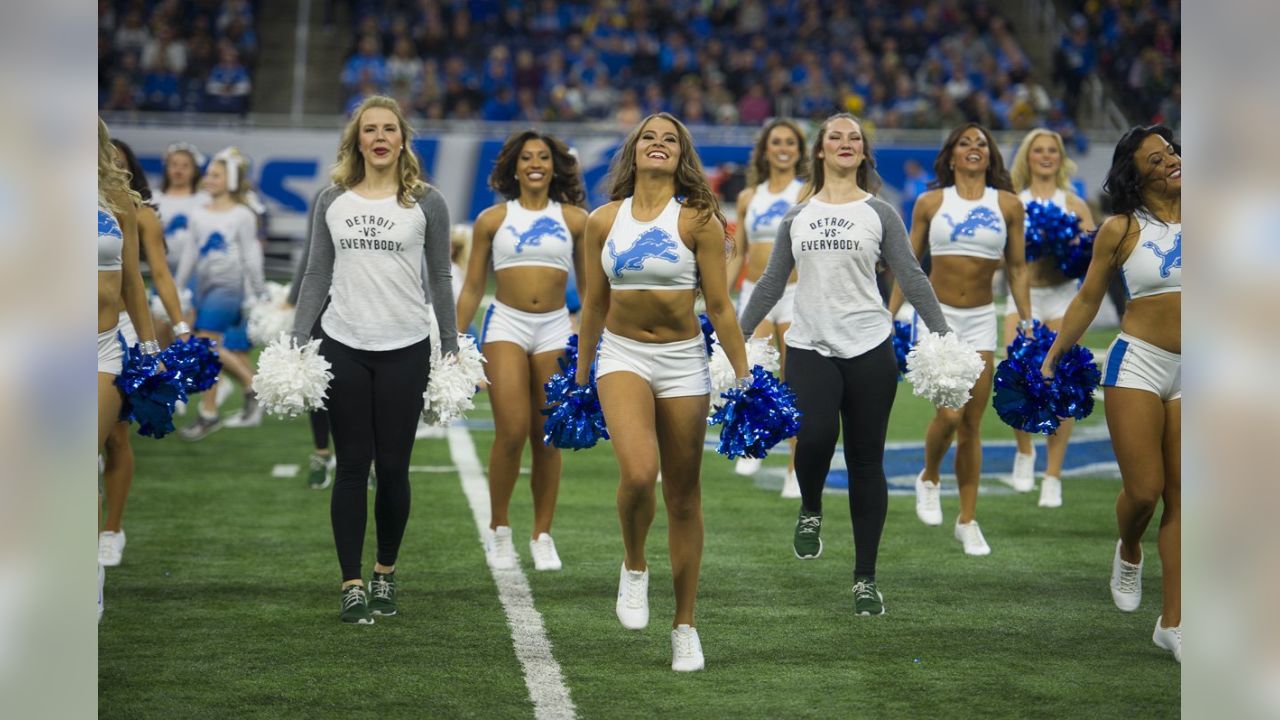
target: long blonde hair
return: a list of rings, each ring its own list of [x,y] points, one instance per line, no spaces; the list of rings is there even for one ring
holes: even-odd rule
[[[381,108],[389,110],[396,116],[404,144],[398,159],[398,178],[399,182],[398,201],[403,207],[410,207],[426,192],[428,185],[424,180],[420,162],[412,151],[410,142],[414,134],[397,101],[390,97],[375,95],[364,100],[353,112],[342,134],[336,162],[331,172],[331,180],[338,186],[349,189],[363,180],[365,176],[364,160],[359,151],[359,130],[360,118],[365,111],[372,108]]]
[[[1015,155],[1011,169],[1011,178],[1015,190],[1020,191],[1029,187],[1031,182],[1030,155],[1031,146],[1037,138],[1044,136],[1051,137],[1057,145],[1061,158],[1061,162],[1055,176],[1055,184],[1060,190],[1071,191],[1070,178],[1077,172],[1077,164],[1067,156],[1063,140],[1057,132],[1044,128],[1037,128],[1028,132],[1022,141]]]
[[[654,119],[665,119],[675,127],[680,149],[680,156],[674,177],[675,195],[684,197],[684,206],[697,210],[697,217],[705,222],[714,216],[724,226],[726,220],[719,206],[718,200],[710,185],[687,128],[674,116],[665,112],[649,115],[633,129],[618,152],[614,155],[609,173],[610,200],[623,200],[634,194],[636,175],[636,149],[640,135],[647,124]]]
[[[252,184],[249,178],[249,163],[236,146],[229,146],[214,156],[210,163],[222,163],[229,179],[230,168],[226,167],[228,159],[234,162],[237,182],[234,190],[228,190],[228,194],[238,203],[247,206],[251,205],[248,200],[249,194],[252,189]]]
[[[97,151],[98,175],[98,203],[117,215],[128,208],[119,207],[115,200],[121,197],[128,197],[135,208],[142,203],[141,195],[130,187],[131,175],[127,169],[119,167],[115,161],[115,148],[111,141],[110,132],[100,116],[98,122],[98,147]]]

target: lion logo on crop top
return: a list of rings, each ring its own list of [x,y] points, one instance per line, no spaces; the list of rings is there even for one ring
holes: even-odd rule
[[[508,230],[518,238],[515,247],[515,253],[521,253],[525,246],[540,246],[543,238],[548,237],[567,242],[569,238],[568,232],[564,226],[550,217],[544,215],[538,217],[525,231],[521,232],[511,225],[506,226]]]
[[[651,258],[673,263],[678,262],[679,256],[676,252],[677,242],[667,231],[659,227],[651,227],[643,232],[630,247],[620,253],[616,251],[612,237],[608,242],[609,255],[614,259],[613,274],[615,278],[621,278],[624,270],[639,271],[643,269],[645,262]]]
[[[1161,278],[1168,278],[1173,269],[1182,269],[1181,248],[1181,231],[1175,234],[1173,247],[1167,251],[1162,251],[1156,243],[1151,241],[1145,241],[1142,246],[1149,249],[1160,259],[1160,266],[1159,270]]]
[[[777,200],[762,212],[755,214],[752,219],[752,232],[758,231],[761,225],[767,226],[782,219],[790,209],[791,205],[785,200]]]
[[[961,237],[973,237],[979,229],[1001,230],[1001,217],[993,210],[985,206],[978,206],[971,209],[960,223],[956,223],[947,212],[941,215],[952,227],[950,242],[956,242]]]
[[[109,237],[122,238],[123,236],[121,229],[116,219],[112,213],[99,209],[98,212],[98,233],[99,237]]]

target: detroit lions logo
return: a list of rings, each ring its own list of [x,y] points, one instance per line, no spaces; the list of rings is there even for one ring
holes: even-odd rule
[[[752,232],[757,232],[761,225],[767,225],[772,223],[776,220],[781,220],[789,210],[791,206],[786,200],[777,200],[768,207],[765,211],[755,214],[752,219]]]
[[[1172,269],[1182,269],[1181,250],[1181,232],[1177,232],[1175,236],[1173,248],[1166,252],[1162,252],[1157,244],[1149,240],[1143,243],[1143,247],[1149,248],[1161,261],[1159,270],[1162,279],[1170,276]]]
[[[566,242],[570,239],[564,226],[549,216],[540,216],[533,222],[529,228],[522,232],[518,231],[514,226],[508,224],[507,229],[518,238],[515,247],[515,252],[521,253],[526,245],[531,246],[540,246],[542,238],[547,237],[558,239]]]
[[[947,212],[942,215],[952,227],[951,242],[956,242],[961,236],[973,237],[979,229],[999,230],[1001,226],[1001,218],[997,213],[985,206],[979,206],[971,209],[958,225]]]
[[[122,239],[123,235],[117,220],[113,214],[102,209],[98,209],[98,233],[99,237],[108,236]]]
[[[208,238],[199,250],[199,256],[203,257],[212,252],[223,252],[227,250],[227,244],[223,235],[219,232],[214,232]]]
[[[624,270],[641,271],[647,259],[654,258],[673,263],[678,262],[679,256],[675,251],[678,243],[667,231],[659,227],[652,227],[641,234],[632,246],[620,253],[616,252],[612,237],[607,244],[610,255],[614,260],[613,273],[615,278],[621,278]]]
[[[172,218],[163,230],[164,236],[169,236],[179,230],[186,230],[188,227],[188,217],[184,214],[179,214]]]

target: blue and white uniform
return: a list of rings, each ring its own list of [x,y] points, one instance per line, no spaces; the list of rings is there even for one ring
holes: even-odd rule
[[[178,287],[184,287],[194,274],[196,281],[196,302],[197,312],[195,329],[223,333],[240,322],[241,310],[247,299],[264,297],[266,293],[263,271],[263,252],[257,237],[257,219],[249,208],[238,204],[227,210],[217,211],[206,207],[197,209],[189,218],[193,241],[184,251],[175,280]]]
[[[517,267],[546,267],[560,270],[571,276],[573,270],[573,239],[565,221],[561,204],[551,200],[543,210],[528,210],[521,206],[517,199],[506,202],[506,214],[501,226],[493,235],[491,261],[495,272]],[[513,342],[529,355],[553,351],[563,351],[573,330],[567,307],[563,307],[544,313],[532,313],[521,311],[494,300],[484,315],[479,343],[482,347],[489,342]]]
[[[122,272],[123,233],[115,216],[111,211],[99,205],[98,210],[98,272]],[[117,328],[112,328],[97,335],[97,372],[119,375],[122,369],[122,349],[117,336]]]
[[[954,186],[943,188],[943,202],[931,220],[928,236],[930,251],[933,256],[963,256],[994,260],[1003,260],[1007,239],[1007,229],[999,203],[999,190],[988,186],[980,199],[967,200],[960,197]],[[948,325],[960,338],[979,351],[994,352],[997,342],[997,320],[994,302],[980,307],[961,308],[940,304]]]
[[[1127,296],[1131,301],[1165,293],[1181,293],[1182,246],[1181,223],[1163,223],[1141,212],[1134,217],[1139,226],[1138,240],[1120,270]],[[1106,368],[1102,383],[1103,387],[1120,387],[1146,390],[1167,401],[1181,398],[1181,354],[1170,352],[1121,331],[1108,350]]]
[[[673,198],[662,212],[653,221],[641,222],[633,217],[631,197],[622,201],[599,259],[612,291],[637,290],[665,291],[697,289],[698,274],[696,258],[679,235],[680,204]],[[700,332],[690,339],[667,343],[650,343],[619,336],[605,329],[603,333],[598,355],[597,378],[615,372],[631,372],[648,382],[656,398],[704,395],[710,394],[711,386],[705,342]]]
[[[1079,285],[1077,280],[1069,279],[1060,283],[1042,287],[1030,286],[1031,314],[1032,318],[1047,322],[1062,318],[1077,292]],[[1064,211],[1068,212],[1066,192],[1058,188],[1051,197],[1046,199],[1035,198],[1029,189],[1020,192],[1019,197],[1025,206],[1034,201],[1056,205]],[[1006,314],[1016,312],[1016,306],[1010,289],[1006,306]]]
[[[797,178],[778,194],[770,193],[767,181],[758,185],[746,210],[746,217],[742,219],[749,245],[765,244],[771,245],[775,242],[778,231],[786,214],[796,203],[804,183]],[[789,282],[782,296],[764,318],[775,325],[792,323],[794,314],[795,282]],[[738,308],[740,317],[747,306],[758,283],[744,279],[738,300]]]

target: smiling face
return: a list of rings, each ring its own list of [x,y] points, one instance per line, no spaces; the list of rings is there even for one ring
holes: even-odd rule
[[[681,150],[678,129],[675,124],[661,117],[655,117],[648,121],[642,129],[637,139],[635,163],[637,171],[656,171],[674,174],[680,160]]]
[[[849,118],[838,118],[828,123],[823,132],[821,159],[826,168],[831,171],[844,173],[856,169],[863,161],[865,154],[865,145],[860,125]]]
[[[1043,134],[1038,136],[1033,140],[1028,152],[1027,159],[1031,176],[1042,179],[1055,177],[1062,164],[1062,155],[1057,142],[1053,137],[1047,134]]]
[[[520,154],[517,159],[515,175],[522,192],[533,190],[545,191],[552,181],[554,167],[552,154],[550,149],[542,139],[529,139],[523,143]]]
[[[1158,134],[1152,133],[1145,138],[1133,156],[1140,176],[1144,178],[1142,190],[1153,190],[1159,192],[1179,193],[1181,188],[1181,159],[1171,144]]]
[[[220,160],[215,160],[209,164],[203,179],[203,188],[212,198],[217,198],[228,193],[227,177],[224,161]]]
[[[988,141],[985,134],[979,129],[975,127],[970,127],[961,134],[951,152],[951,162],[956,172],[965,171],[977,174],[985,174],[990,162],[990,150]]]
[[[381,171],[395,167],[403,150],[404,138],[397,116],[389,109],[378,107],[372,107],[362,112],[358,125],[358,147],[367,167]]]
[[[779,125],[770,130],[766,143],[766,157],[772,170],[780,172],[794,171],[801,155],[800,140],[792,129],[783,125]]]

